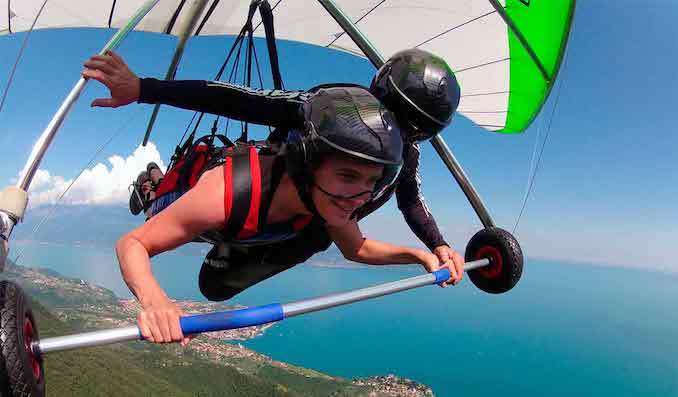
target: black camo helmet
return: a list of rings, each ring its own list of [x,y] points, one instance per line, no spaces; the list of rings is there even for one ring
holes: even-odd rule
[[[294,182],[306,207],[317,215],[315,208],[310,197],[310,188],[314,183],[310,165],[329,153],[334,152],[360,160],[379,164],[384,166],[381,179],[375,184],[372,199],[379,197],[395,180],[401,167],[403,146],[400,129],[397,122],[390,111],[365,88],[356,86],[322,88],[315,93],[304,106],[306,125],[305,131],[291,130],[286,143],[287,170]]]
[[[412,48],[394,54],[376,73],[371,84],[370,91],[394,113],[404,133],[403,138],[412,141],[423,141],[436,135],[450,123],[460,101],[460,88],[453,72],[443,59],[429,52],[416,48]]]

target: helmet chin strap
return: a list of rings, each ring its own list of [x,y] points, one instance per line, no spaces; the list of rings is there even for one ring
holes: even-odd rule
[[[319,218],[322,222],[322,223],[326,223],[326,220],[321,216],[316,207],[311,195],[310,188],[313,186],[317,187],[319,191],[329,197],[336,199],[352,199],[357,197],[368,193],[372,194],[372,192],[367,191],[350,196],[351,197],[337,195],[326,191],[319,185],[311,180],[311,182],[306,185],[302,187],[296,184],[299,196],[306,209],[310,211],[314,216]],[[350,217],[355,219],[355,213]]]
[[[373,193],[372,191],[366,191],[356,194],[349,196],[344,196],[331,193],[323,189],[319,184],[313,183],[312,185],[316,187],[324,194],[332,198],[342,200],[347,200],[354,199],[361,196],[368,194],[372,197]]]
[[[432,134],[428,134],[422,131],[422,129],[409,119],[401,122],[403,131],[410,130],[402,134],[401,136],[404,142],[414,143],[418,143],[430,139],[431,135],[435,136],[440,133]]]
[[[298,176],[294,176],[292,179],[297,190],[299,196],[305,208],[315,217],[321,220],[322,223],[326,223],[325,219],[321,216],[316,207],[311,196],[310,187],[313,186],[312,177],[309,177],[310,182],[308,183]]]

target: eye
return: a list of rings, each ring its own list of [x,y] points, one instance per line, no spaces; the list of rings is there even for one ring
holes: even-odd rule
[[[356,180],[356,175],[344,172],[342,172],[338,173],[338,174],[340,178],[348,182],[352,182]]]

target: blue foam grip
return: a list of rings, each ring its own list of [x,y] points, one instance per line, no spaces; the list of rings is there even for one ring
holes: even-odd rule
[[[282,306],[278,303],[232,311],[220,312],[182,317],[180,320],[181,329],[184,334],[194,334],[198,333],[240,328],[268,323],[282,320],[284,318]]]
[[[451,276],[450,272],[447,268],[443,268],[433,272],[432,274],[435,276],[435,283],[438,284],[448,280]]]

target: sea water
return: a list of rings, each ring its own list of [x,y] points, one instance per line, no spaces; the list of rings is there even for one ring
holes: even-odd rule
[[[444,289],[432,286],[285,320],[271,328],[261,337],[248,341],[245,345],[275,359],[349,378],[388,374],[409,378],[431,386],[437,396],[561,396],[584,395],[637,396],[678,396],[678,276],[632,269],[527,259],[523,277],[514,290],[502,295],[489,295],[477,290],[467,278],[460,286]],[[301,265],[255,286],[234,298],[234,303],[254,305],[297,300],[422,274],[417,267],[336,268]],[[79,247],[32,244],[21,256],[20,264],[48,267],[70,277],[82,278],[109,288],[121,296],[130,296],[121,279],[113,250]],[[196,285],[201,257],[166,253],[154,259],[154,272],[171,297],[203,300]]]

